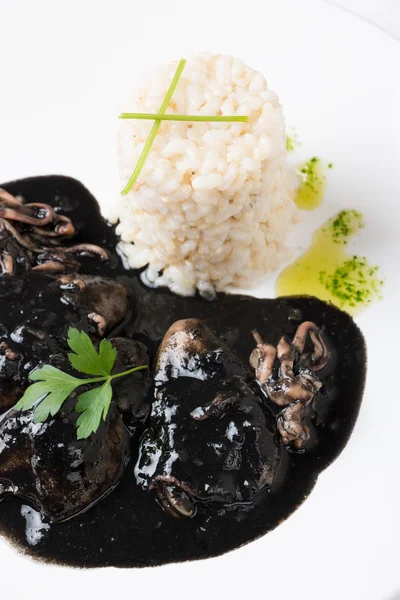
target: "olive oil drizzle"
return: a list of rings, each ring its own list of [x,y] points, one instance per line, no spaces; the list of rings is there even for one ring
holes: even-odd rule
[[[346,249],[349,240],[365,226],[363,216],[356,210],[345,210],[330,219],[319,229],[314,233],[312,243],[307,251],[281,272],[277,280],[276,289],[277,296],[299,294],[313,295],[325,301],[329,301],[353,316],[365,309],[373,300],[381,298],[382,286],[384,282],[379,272],[379,267],[370,264],[367,258],[349,254]]]
[[[296,192],[294,200],[297,206],[303,210],[313,210],[319,207],[323,202],[326,191],[326,171],[334,166],[330,162],[327,166],[322,160],[317,157],[313,157],[308,161],[303,163],[295,170],[300,180],[300,184]]]

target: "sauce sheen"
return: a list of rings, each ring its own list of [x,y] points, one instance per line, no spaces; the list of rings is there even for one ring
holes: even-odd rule
[[[189,298],[179,297],[164,289],[150,289],[142,283],[139,271],[125,271],[115,251],[117,240],[114,230],[101,216],[96,200],[78,181],[66,177],[51,176],[22,180],[2,185],[10,193],[23,196],[27,202],[46,202],[71,218],[77,227],[76,243],[83,242],[97,244],[109,250],[112,260],[103,264],[88,258],[82,258],[81,272],[116,279],[129,289],[132,315],[119,327],[117,335],[133,338],[145,344],[152,367],[161,340],[169,327],[178,319],[200,318],[246,365],[254,345],[251,331],[256,328],[269,343],[276,344],[282,335],[293,336],[301,321],[313,320],[323,331],[333,356],[330,363],[320,374],[323,387],[315,400],[307,423],[311,436],[305,451],[293,452],[282,445],[280,465],[274,483],[257,494],[253,503],[248,506],[199,505],[196,517],[177,519],[166,513],[157,502],[154,493],[142,490],[137,484],[134,471],[138,453],[138,432],[130,440],[130,459],[117,486],[110,494],[88,510],[67,521],[46,526],[29,508],[25,500],[7,496],[0,504],[0,533],[20,550],[42,561],[79,567],[142,567],[216,556],[256,539],[275,527],[298,507],[310,493],[320,473],[341,453],[353,429],[359,410],[365,379],[365,347],[362,335],[349,315],[318,299],[305,296],[291,296],[274,299],[259,299],[240,295],[218,294],[216,301],[210,302],[199,297]],[[0,322],[7,320],[7,305],[0,305]],[[268,411],[275,415],[278,409],[269,402]],[[17,295],[10,297],[10,302],[23,302]],[[312,289],[301,289],[296,285],[293,290],[311,293]],[[261,406],[267,401],[258,390]]]

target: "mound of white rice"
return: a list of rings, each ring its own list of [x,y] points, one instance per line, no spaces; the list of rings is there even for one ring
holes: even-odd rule
[[[163,122],[138,180],[127,196],[119,198],[112,220],[118,222],[117,231],[121,239],[120,250],[130,268],[146,267],[145,278],[150,285],[164,286],[181,295],[193,295],[197,288],[204,296],[228,286],[251,287],[270,271],[278,268],[286,255],[285,239],[297,215],[286,160],[285,123],[277,95],[269,89],[264,76],[233,57],[217,55],[198,55],[188,60],[167,112],[179,114],[220,115],[249,115],[250,123],[211,123]],[[152,121],[121,120],[118,141],[118,147],[121,187],[125,186],[134,169],[152,126]],[[152,72],[124,107],[125,112],[158,112],[178,64],[173,63]]]

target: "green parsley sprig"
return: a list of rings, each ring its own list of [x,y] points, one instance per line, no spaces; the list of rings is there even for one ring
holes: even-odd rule
[[[102,418],[106,419],[112,399],[112,392],[111,381],[117,378],[126,376],[141,370],[147,369],[149,365],[141,365],[117,374],[111,375],[117,355],[117,351],[109,340],[103,339],[97,352],[90,338],[84,331],[80,331],[75,328],[69,328],[67,343],[72,352],[68,354],[68,358],[74,369],[84,374],[97,376],[92,378],[76,378],[50,365],[46,365],[33,371],[28,378],[34,383],[27,388],[24,394],[14,408],[16,410],[26,411],[34,408],[34,423],[43,423],[51,416],[55,416],[72,392],[80,386],[98,383],[104,384],[79,394],[75,409],[80,415],[77,421],[77,440],[87,438],[98,429]]]

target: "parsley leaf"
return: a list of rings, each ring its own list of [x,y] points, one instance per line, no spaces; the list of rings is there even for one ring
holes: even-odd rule
[[[15,410],[29,410],[33,408],[38,401],[42,400],[35,408],[35,423],[44,422],[50,415],[53,416],[58,412],[65,401],[69,396],[78,386],[82,385],[82,381],[65,373],[58,369],[50,365],[45,365],[43,368],[37,369],[30,374],[30,379],[38,382],[28,387],[22,397],[15,406]]]
[[[98,353],[87,333],[73,328],[69,328],[67,343],[73,352],[68,355],[69,360],[75,369],[85,374],[96,375],[98,377],[78,379],[50,365],[46,365],[33,371],[29,376],[30,380],[35,382],[26,389],[24,394],[13,409],[24,411],[34,409],[34,423],[44,422],[49,416],[55,416],[72,392],[79,387],[101,382],[103,385],[86,391],[79,395],[74,409],[81,414],[77,421],[77,439],[85,439],[98,430],[102,417],[105,422],[109,411],[113,391],[111,385],[113,379],[126,376],[141,370],[147,369],[149,365],[141,365],[113,375],[111,374],[117,357],[117,351],[108,340],[104,339],[100,343]]]
[[[114,366],[117,354],[116,350],[108,340],[103,339],[100,344],[98,353],[87,333],[70,327],[68,333],[68,345],[74,353],[68,354],[69,361],[75,369],[85,374],[96,375],[109,376]]]
[[[112,390],[110,381],[108,380],[101,386],[90,390],[80,395],[74,410],[81,413],[77,423],[77,440],[89,437],[92,432],[96,432],[101,422],[101,417],[105,421],[108,413],[112,397]]]

